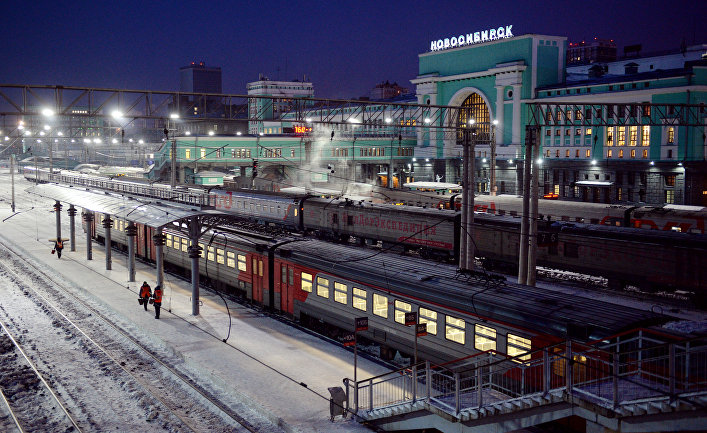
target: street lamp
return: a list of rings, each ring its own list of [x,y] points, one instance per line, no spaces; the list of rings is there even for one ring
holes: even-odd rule
[[[49,169],[50,177],[53,173],[53,159],[51,139],[48,140],[49,160]],[[55,113],[51,108],[43,108],[42,111],[42,115],[48,118],[52,118]],[[52,127],[46,123],[43,128],[45,131],[49,131]],[[42,130],[39,135],[45,135]]]

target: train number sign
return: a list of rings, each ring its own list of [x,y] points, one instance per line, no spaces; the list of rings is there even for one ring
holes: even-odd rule
[[[368,317],[358,317],[360,318],[355,318],[355,332],[360,332],[369,330],[368,329]]]

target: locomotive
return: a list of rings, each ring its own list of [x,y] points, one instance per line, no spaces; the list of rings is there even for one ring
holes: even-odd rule
[[[53,181],[110,190],[125,193],[211,207],[236,217],[316,235],[321,238],[343,242],[355,241],[362,245],[380,244],[384,249],[414,251],[424,257],[445,258],[453,262],[458,255],[460,234],[460,214],[452,210],[373,203],[361,200],[321,198],[303,194],[287,194],[248,190],[201,189],[192,187],[171,188],[137,181],[119,180],[67,172],[52,174]],[[629,228],[576,222],[543,220],[539,222],[538,265],[563,270],[606,277],[610,287],[620,289],[629,284],[650,290],[684,290],[701,297],[707,287],[707,253],[707,237],[703,235],[662,230],[638,230]],[[519,243],[519,219],[498,210],[494,213],[482,212],[476,213],[473,237],[476,254],[487,268],[513,272],[517,270]],[[27,178],[34,181],[35,175],[30,171]],[[40,179],[49,180],[45,172]]]

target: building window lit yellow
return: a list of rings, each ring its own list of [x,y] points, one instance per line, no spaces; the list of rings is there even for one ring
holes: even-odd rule
[[[386,296],[380,295],[373,293],[373,314],[387,319],[388,307],[388,300]]]
[[[614,146],[613,139],[614,134],[613,127],[607,127],[606,131],[607,133],[607,141],[606,145],[609,146]]]
[[[302,272],[301,275],[301,288],[303,291],[311,293],[312,291],[312,275],[308,273]]]
[[[348,289],[347,285],[339,282],[334,282],[334,300],[339,303],[346,304],[347,302],[347,295]]]
[[[328,298],[329,296],[329,280],[325,278],[321,277],[317,277],[317,295],[323,297]]]
[[[427,327],[427,332],[432,335],[437,335],[437,312],[421,307],[419,310],[418,319],[419,317],[419,323],[425,323]]]
[[[585,157],[589,158],[591,155],[591,150],[587,149],[585,152]]]
[[[668,133],[667,138],[667,142],[670,143],[674,143],[674,127],[669,127],[667,133]]]
[[[526,361],[530,360],[531,355],[528,353],[531,348],[531,340],[518,336],[511,334],[507,334],[507,354],[512,357],[519,357],[514,360],[519,361]]]
[[[475,324],[475,348],[481,351],[496,350],[496,331],[495,329],[478,324]]]
[[[650,126],[643,126],[642,129],[642,135],[641,142],[642,146],[649,146],[650,144]]]
[[[648,150],[644,149],[643,151],[643,155],[642,155],[644,159],[647,159],[648,157]]]
[[[611,158],[613,155],[613,151],[614,150],[610,149],[608,150],[607,151],[607,158]]]
[[[445,337],[447,339],[461,344],[465,344],[465,321],[459,318],[455,318],[451,316],[446,316]]]
[[[190,159],[191,157],[191,150],[189,149],[185,149],[185,159]]]
[[[637,142],[638,126],[630,126],[629,129],[629,145],[632,146],[637,146]]]
[[[635,149],[631,149],[630,156],[631,158],[635,158],[636,156],[636,151]]]
[[[397,300],[394,302],[395,314],[395,321],[398,323],[405,324],[405,313],[411,312],[411,304]]]
[[[624,126],[620,126],[622,127],[618,127],[618,146],[623,146],[625,145],[626,137],[626,127]]]
[[[366,292],[367,291],[354,287],[352,289],[352,306],[359,310],[366,311],[367,307]]]

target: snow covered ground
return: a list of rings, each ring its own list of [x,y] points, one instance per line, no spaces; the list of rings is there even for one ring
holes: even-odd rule
[[[165,275],[165,293],[161,318],[156,321],[151,307],[148,313],[136,302],[138,287],[144,280],[155,286],[155,269],[138,262],[136,281],[129,283],[126,256],[113,252],[112,270],[105,270],[104,247],[94,244],[92,261],[86,260],[85,237],[77,217],[76,251],[72,252],[67,241],[61,260],[50,253],[51,245],[47,240],[56,236],[53,203],[22,192],[30,185],[19,175],[15,175],[16,213],[13,217],[10,208],[10,182],[8,171],[2,171],[0,178],[0,240],[7,242],[24,258],[34,263],[48,273],[64,279],[84,297],[90,298],[101,314],[109,316],[127,332],[149,342],[153,351],[167,354],[174,353],[184,360],[183,369],[196,381],[208,381],[208,388],[221,390],[223,402],[243,405],[265,417],[284,431],[333,432],[369,431],[352,420],[329,421],[329,387],[341,386],[343,377],[353,377],[353,356],[351,352],[238,304],[228,304],[233,320],[227,342],[222,341],[229,333],[229,318],[222,300],[216,295],[202,290],[200,316],[191,316],[190,284]],[[358,358],[358,378],[364,378],[388,371],[381,365]],[[63,360],[62,375],[80,374],[80,365]],[[64,211],[62,215],[62,236],[68,237],[70,220]],[[106,425],[113,425],[117,420],[106,420]]]

